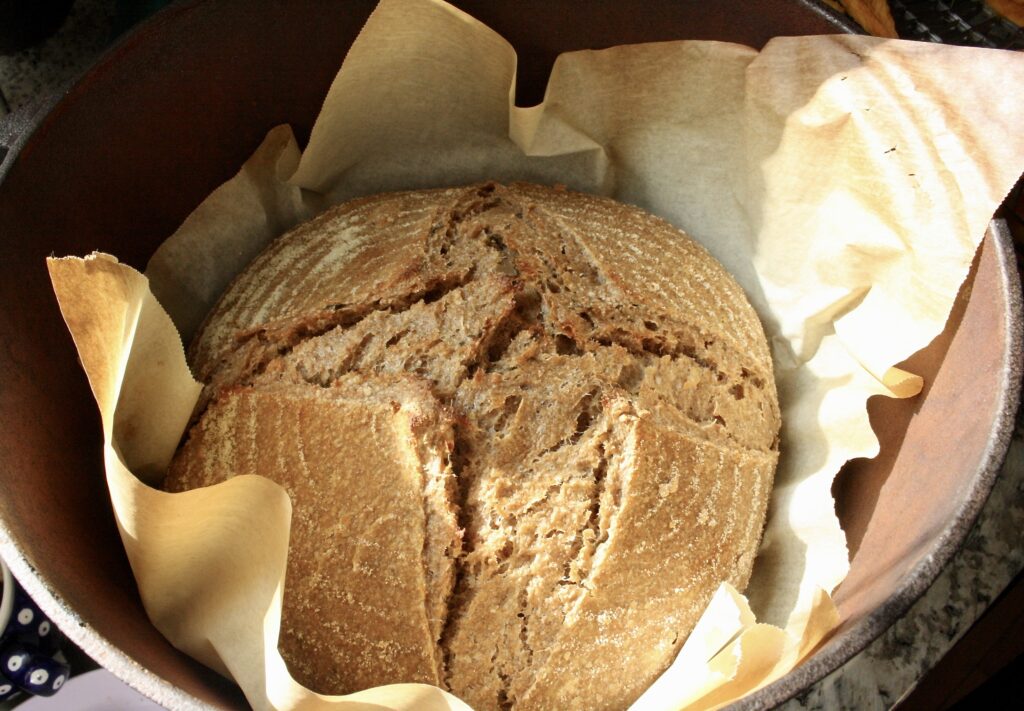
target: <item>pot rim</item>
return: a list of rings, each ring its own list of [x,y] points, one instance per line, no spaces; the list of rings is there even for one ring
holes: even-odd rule
[[[6,566],[24,590],[69,640],[96,662],[134,690],[164,707],[186,711],[206,711],[211,706],[139,663],[79,616],[53,586],[52,581],[27,558],[17,543],[16,533],[0,517],[0,557],[6,561]],[[114,41],[88,66],[63,83],[60,87],[36,101],[25,105],[0,119],[0,188],[2,186],[20,154],[46,123],[54,117],[61,103],[84,89],[89,76],[116,61],[118,57],[161,27],[209,0],[186,0],[168,6],[142,21]]]
[[[784,676],[729,706],[731,710],[749,710],[773,707],[795,696],[838,669],[868,646],[905,615],[932,585],[963,545],[988,499],[1006,457],[1014,430],[1024,375],[1024,299],[1016,265],[1013,242],[1006,220],[999,218],[991,221],[986,233],[998,259],[999,287],[1006,300],[1004,326],[1007,336],[999,369],[1001,376],[997,413],[985,449],[981,454],[962,504],[926,555],[907,573],[899,587],[882,603],[849,629],[826,640],[813,654]]]
[[[2,598],[0,598],[0,637],[5,629],[13,611],[14,599],[14,578],[4,561],[0,557],[0,573],[2,573]]]

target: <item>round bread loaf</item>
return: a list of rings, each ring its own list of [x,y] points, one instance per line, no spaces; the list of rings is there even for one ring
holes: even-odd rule
[[[191,367],[206,384],[192,427],[165,480],[170,492],[209,485],[239,474],[261,474],[283,485],[294,503],[280,648],[296,680],[321,693],[343,693],[394,682],[425,682],[447,688],[477,709],[625,709],[671,662],[721,582],[744,588],[756,554],[776,465],[780,419],[769,353],[760,323],[739,286],[703,248],[659,218],[609,199],[528,184],[481,186],[377,195],[341,205],[288,233],[268,247],[230,286],[190,347]]]

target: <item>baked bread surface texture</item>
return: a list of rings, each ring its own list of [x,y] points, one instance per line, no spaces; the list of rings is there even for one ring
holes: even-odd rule
[[[490,185],[378,195],[338,206],[278,239],[235,280],[210,315],[188,351],[193,370],[206,383],[189,436],[172,464],[164,487],[178,492],[245,474],[261,474],[285,486],[294,503],[280,647],[296,680],[322,693],[345,693],[380,684],[417,681],[444,686],[477,709],[621,709],[633,702],[672,661],[720,582],[746,587],[759,542],[778,455],[779,409],[764,331],[739,286],[704,249],[659,218],[613,200],[533,185]]]

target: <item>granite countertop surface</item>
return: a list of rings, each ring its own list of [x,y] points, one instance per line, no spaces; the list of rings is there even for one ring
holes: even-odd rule
[[[1015,431],[1007,457],[988,499],[965,543],[927,591],[903,617],[854,658],[782,708],[792,711],[799,709],[886,709],[894,706],[910,695],[926,672],[934,667],[1021,571],[1024,564],[1024,548],[1021,544],[1021,532],[1024,527],[1024,411],[1019,409]]]
[[[799,709],[883,709],[893,707],[913,691],[919,680],[937,664],[1024,568],[1024,548],[1021,544],[1024,514],[1024,411],[1019,411],[1010,450],[989,499],[961,550],[928,590],[903,617],[853,659],[783,707],[792,711]],[[13,55],[0,56],[0,122],[5,113],[27,106],[66,84],[87,66],[111,43],[120,28],[137,18],[138,6],[125,15],[125,4],[114,0],[78,0],[57,33],[40,45]],[[1023,228],[1017,232],[1018,256],[1024,251]],[[1024,214],[1024,198],[1018,202],[1018,214]],[[73,700],[65,698],[66,708],[75,709]]]

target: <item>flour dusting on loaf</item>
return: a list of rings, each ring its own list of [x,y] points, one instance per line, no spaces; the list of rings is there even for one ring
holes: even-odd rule
[[[315,690],[335,694],[395,682],[428,682],[450,690],[477,709],[625,709],[669,665],[721,581],[745,587],[760,538],[778,454],[779,411],[764,331],[739,286],[703,248],[662,220],[613,200],[534,185],[486,185],[377,195],[338,206],[275,241],[232,283],[190,347],[190,363],[205,385],[190,432],[173,462],[164,486],[178,492],[245,474],[260,474],[284,485],[294,503],[280,647],[296,680]]]

